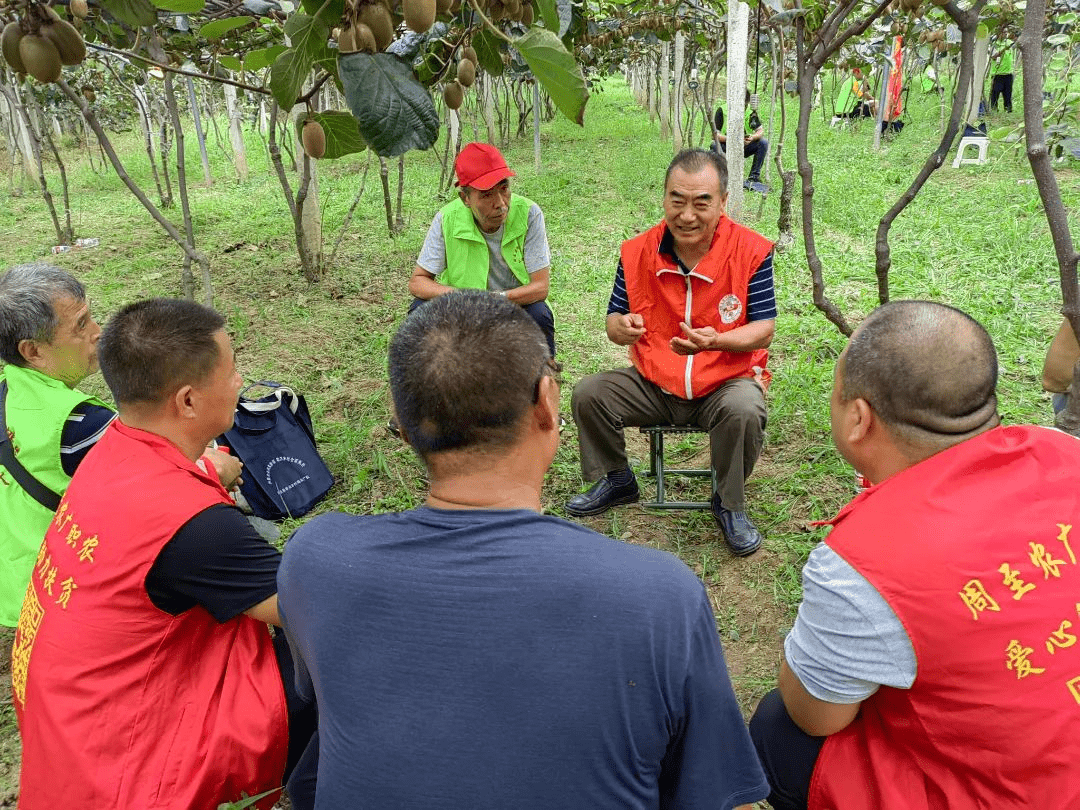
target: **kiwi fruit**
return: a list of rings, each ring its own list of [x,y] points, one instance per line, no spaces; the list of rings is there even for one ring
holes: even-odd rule
[[[437,14],[445,14],[451,11],[453,0],[435,0],[436,10]]]
[[[40,34],[50,40],[56,47],[63,65],[73,66],[81,63],[86,58],[86,46],[79,32],[69,23],[63,20],[58,20],[41,24]]]
[[[60,78],[62,65],[60,55],[55,45],[48,39],[38,34],[31,34],[24,35],[19,43],[19,56],[28,73],[42,83],[54,83]]]
[[[430,29],[434,22],[437,10],[436,5],[436,0],[402,0],[402,6],[403,16],[406,24],[413,32],[424,33]]]
[[[478,58],[475,49],[471,46],[465,46],[462,50],[461,54],[462,58],[473,62],[474,66],[478,66]]]
[[[89,8],[87,0],[70,0],[69,9],[74,16],[81,19],[86,19],[89,13]]]
[[[535,13],[531,2],[527,2],[523,4],[521,20],[522,24],[528,27],[532,26],[535,19]]]
[[[81,88],[81,92],[88,102],[93,103],[96,99],[96,94],[94,88],[88,85],[86,85]]]
[[[463,101],[463,97],[464,93],[461,85],[456,81],[451,81],[445,87],[443,93],[443,98],[446,105],[449,109],[454,110],[459,109]]]
[[[365,53],[375,53],[377,49],[375,37],[371,29],[363,23],[357,22],[352,27],[352,34],[358,50]]]
[[[457,68],[457,82],[464,87],[469,87],[474,83],[476,75],[476,66],[472,61],[466,58],[462,58],[459,62]]]
[[[311,120],[307,120],[303,126],[301,134],[301,140],[305,153],[310,157],[316,159],[322,158],[325,154],[326,142],[325,133],[321,125],[317,121]]]
[[[382,3],[377,2],[361,7],[358,16],[358,22],[363,23],[371,30],[377,50],[381,52],[394,40],[394,27],[390,13]]]
[[[341,54],[348,54],[358,52],[360,48],[357,42],[355,27],[350,25],[341,30],[337,36],[338,47]]]
[[[27,73],[26,68],[22,61],[19,51],[19,44],[24,35],[19,21],[14,21],[7,23],[0,35],[0,49],[6,62],[17,73]]]

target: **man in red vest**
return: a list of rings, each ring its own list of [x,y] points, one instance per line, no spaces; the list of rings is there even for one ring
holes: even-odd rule
[[[275,582],[280,554],[259,536],[235,506],[212,467],[199,460],[208,442],[231,426],[241,381],[221,315],[191,302],[160,299],[131,304],[116,315],[102,334],[98,346],[101,370],[118,406],[119,415],[79,466],[47,530],[24,601],[11,657],[14,700],[23,745],[19,807],[28,810],[56,807],[170,809],[209,808],[281,786],[290,742],[301,751],[311,734],[288,711],[283,675],[293,680],[286,644],[274,642],[266,624],[280,625]],[[268,808],[276,800],[272,794],[259,806]]]
[[[764,394],[769,377],[766,366],[776,316],[771,243],[760,235],[731,221],[726,215],[727,166],[723,155],[695,148],[676,155],[665,177],[664,221],[623,244],[606,322],[607,338],[628,348],[632,367],[585,377],[575,388],[571,407],[578,427],[583,478],[596,482],[588,491],[569,500],[564,509],[572,516],[596,515],[615,505],[638,501],[639,488],[627,462],[623,427],[657,424],[697,425],[709,432],[712,464],[719,486],[712,499],[712,512],[730,549],[739,556],[755,552],[762,538],[746,512],[744,485],[760,453],[767,417]]]
[[[804,598],[786,643],[777,689],[761,700],[750,729],[771,782],[773,808],[888,810],[1080,807],[1080,567],[1072,528],[1080,522],[1080,442],[1068,434],[1033,426],[1000,427],[996,398],[997,361],[992,341],[982,326],[957,309],[930,302],[900,301],[878,308],[859,326],[837,364],[831,401],[832,437],[841,455],[874,483],[840,511],[825,542],[812,551],[803,573]]]

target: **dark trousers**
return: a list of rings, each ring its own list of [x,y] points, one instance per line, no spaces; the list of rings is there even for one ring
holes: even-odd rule
[[[318,745],[317,740],[317,710],[314,701],[306,699],[297,692],[294,661],[283,630],[275,629],[274,648],[283,683],[288,715],[288,753],[283,782],[287,783],[293,810],[311,810],[314,806],[317,766]]]
[[[769,142],[764,138],[744,143],[744,158],[753,156],[750,171],[748,175],[748,180],[759,181],[763,165],[768,153]],[[726,154],[725,144],[713,142],[713,151],[717,151],[715,147],[719,146],[719,153]]]
[[[614,471],[627,468],[624,428],[659,424],[696,425],[709,432],[712,466],[717,475],[718,495],[723,506],[732,511],[745,511],[744,485],[760,453],[767,419],[763,389],[754,379],[744,377],[728,380],[712,393],[694,400],[686,400],[667,393],[643,377],[632,367],[586,376],[575,387],[572,398],[573,416],[579,432],[579,444],[583,478],[588,481],[595,481]]]
[[[816,761],[826,737],[807,736],[790,718],[778,690],[774,689],[763,697],[750,721],[750,734],[771,789],[768,801],[775,810],[806,810],[810,783]]]
[[[1008,74],[995,74],[992,78],[990,101],[991,109],[997,111],[997,102],[999,96],[1003,97],[1004,111],[1012,113],[1012,93],[1014,74],[1010,73]]]
[[[555,329],[553,313],[545,301],[541,300],[521,307],[526,313],[530,315],[540,328],[543,333],[552,357],[556,355],[556,347],[554,333]],[[411,313],[427,301],[425,299],[414,298],[407,312]]]

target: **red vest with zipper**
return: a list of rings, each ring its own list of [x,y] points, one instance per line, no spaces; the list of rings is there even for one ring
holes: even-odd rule
[[[204,473],[164,438],[114,422],[78,468],[46,535],[21,614],[13,651],[14,701],[23,745],[19,805],[22,810],[137,808],[141,810],[213,810],[220,802],[240,800],[242,791],[251,796],[281,785],[287,747],[287,718],[283,688],[267,625],[242,615],[220,625],[201,605],[174,617],[152,605],[144,581],[160,550],[183,524],[210,505],[232,503],[213,473]],[[276,795],[259,805],[271,807]]]
[[[661,253],[658,249],[667,224],[662,223],[622,244],[621,254],[630,311],[643,316],[646,332],[629,350],[630,360],[641,375],[671,394],[690,400],[706,396],[731,378],[759,376],[767,384],[767,349],[748,352],[707,351],[688,356],[677,355],[669,346],[670,338],[684,335],[679,322],[687,321],[693,328],[711,326],[718,332],[727,332],[747,323],[747,299],[750,278],[772,249],[772,243],[757,233],[733,222],[724,215],[714,232],[710,250],[689,275],[683,273],[673,258]]]
[[[826,740],[815,766],[809,793],[809,810],[999,810],[1080,807],[1080,536],[1080,441],[1063,433],[1039,427],[1013,426],[988,431],[938,454],[863,492],[837,515],[826,543],[866,578],[893,608],[912,641],[918,673],[910,690],[883,687],[865,701],[852,724]]]

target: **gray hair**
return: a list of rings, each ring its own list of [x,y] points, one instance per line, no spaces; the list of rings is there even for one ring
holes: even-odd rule
[[[60,299],[69,297],[81,302],[85,299],[85,289],[79,281],[67,272],[44,262],[34,262],[13,267],[0,277],[0,357],[5,363],[24,367],[26,363],[19,350],[19,344],[26,339],[48,342],[52,340],[59,321],[54,304]]]

